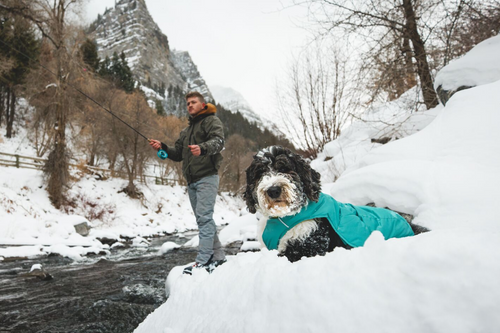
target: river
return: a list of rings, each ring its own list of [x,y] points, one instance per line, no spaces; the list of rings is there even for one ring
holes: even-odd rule
[[[55,256],[26,260],[0,262],[0,333],[11,332],[28,333],[35,332],[54,333],[61,332],[98,333],[131,332],[144,320],[146,316],[166,301],[165,292],[165,281],[169,271],[174,267],[194,261],[197,249],[189,248],[180,248],[163,255],[157,254],[162,242],[173,241],[181,244],[186,241],[174,236],[153,239],[149,248],[128,248],[114,251],[108,256],[91,256],[80,262],[74,262],[69,259]],[[35,277],[26,277],[33,264],[42,264],[45,271],[54,278],[45,281]]]

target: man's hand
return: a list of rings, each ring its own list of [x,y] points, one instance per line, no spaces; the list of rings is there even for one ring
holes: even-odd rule
[[[161,149],[161,142],[157,140],[149,139],[148,138],[149,143],[152,147],[153,148],[157,150]]]
[[[201,148],[197,145],[188,145],[188,147],[191,151],[191,153],[195,156],[200,156],[201,152]]]

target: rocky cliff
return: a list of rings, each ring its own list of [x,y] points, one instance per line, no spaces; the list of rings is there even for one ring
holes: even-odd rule
[[[108,9],[103,15],[99,15],[96,21],[91,24],[88,32],[90,38],[95,40],[100,58],[111,57],[115,51],[119,54],[123,51],[135,77],[141,84],[155,90],[166,89],[170,86],[179,88],[183,91],[198,90],[207,98],[213,99],[211,93],[187,52],[171,52],[167,36],[163,34],[150,15],[144,0],[120,0],[113,9]]]

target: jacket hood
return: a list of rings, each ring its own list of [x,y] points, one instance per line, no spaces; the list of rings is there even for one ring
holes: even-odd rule
[[[210,103],[206,103],[206,108],[202,110],[197,114],[193,117],[189,117],[189,124],[196,123],[197,121],[202,119],[206,117],[206,116],[213,115],[217,112],[216,106]]]
[[[193,117],[189,117],[191,118],[195,118],[201,115],[208,114],[215,114],[217,111],[216,106],[210,103],[207,103],[206,106],[206,108],[202,110],[197,114]]]

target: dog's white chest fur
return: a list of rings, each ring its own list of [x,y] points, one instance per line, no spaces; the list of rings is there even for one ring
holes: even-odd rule
[[[313,232],[317,230],[318,226],[317,222],[314,220],[307,220],[298,224],[289,230],[287,232],[280,240],[278,246],[278,251],[282,254],[285,250],[289,241],[293,240],[304,241]],[[268,217],[262,217],[259,221],[258,233],[259,237],[259,241],[264,245],[262,237],[265,228],[267,223]]]

